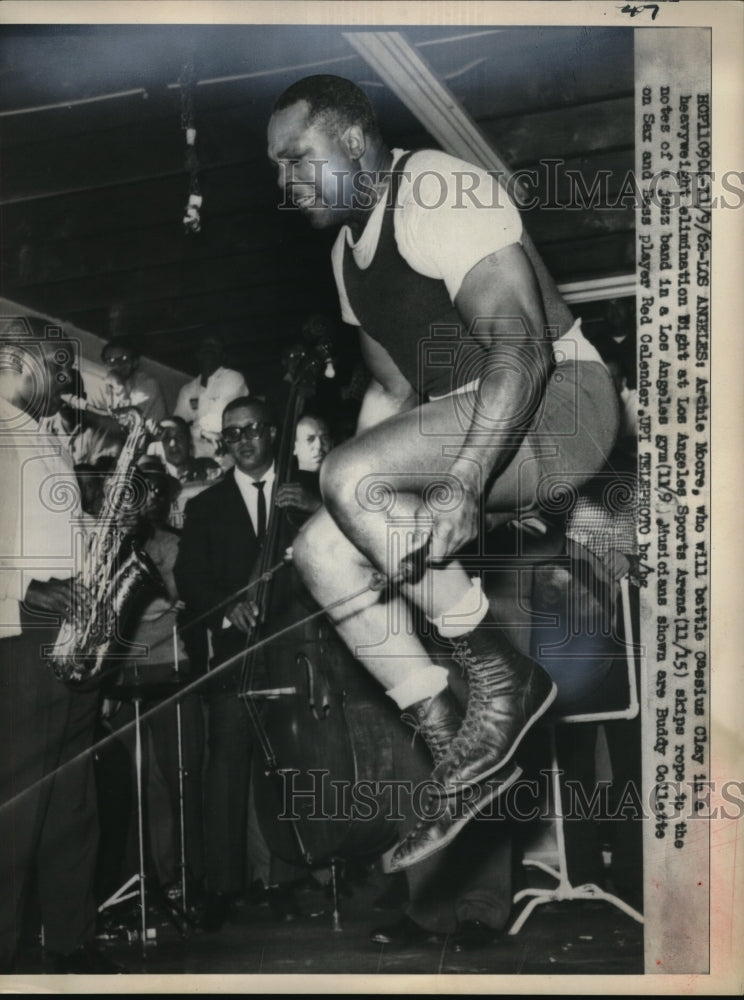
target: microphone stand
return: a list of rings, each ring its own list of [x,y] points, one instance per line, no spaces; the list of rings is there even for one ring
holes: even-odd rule
[[[185,836],[184,782],[181,699],[176,697],[175,707],[176,713],[177,743],[178,777],[179,805],[180,852],[181,888],[181,907],[185,916],[187,912],[186,859]],[[179,658],[177,624],[174,622],[172,635],[174,663],[174,673],[179,674]]]

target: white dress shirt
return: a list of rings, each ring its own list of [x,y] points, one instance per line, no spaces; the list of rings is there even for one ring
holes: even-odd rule
[[[270,513],[276,472],[273,463],[270,468],[261,476],[256,479],[241,471],[236,466],[234,470],[235,480],[245,503],[255,531],[258,533],[258,490],[253,484],[258,481],[264,481],[264,494],[266,502],[267,521]]]
[[[20,634],[20,603],[31,580],[70,579],[82,566],[85,547],[85,530],[92,521],[83,511],[76,476],[67,450],[54,435],[44,434],[36,420],[0,397],[0,638]]]
[[[258,481],[264,481],[264,493],[266,504],[267,524],[271,514],[273,493],[276,472],[274,463],[262,476],[256,479],[241,471],[236,466],[234,469],[235,481],[243,499],[254,529],[258,534],[258,490],[253,484]],[[222,624],[222,628],[228,628],[232,624],[226,616]]]

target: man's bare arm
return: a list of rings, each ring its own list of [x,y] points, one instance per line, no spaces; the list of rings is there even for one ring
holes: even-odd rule
[[[360,328],[359,333],[361,352],[365,363],[372,376],[361,405],[357,426],[357,434],[375,425],[392,416],[410,409],[419,404],[419,399],[412,387],[384,348]]]
[[[540,290],[532,267],[521,246],[513,244],[483,259],[466,275],[455,302],[465,328],[471,329],[486,351],[482,371],[479,406],[461,447],[449,470],[463,485],[463,502],[456,512],[433,526],[432,557],[441,558],[456,551],[477,534],[480,498],[485,483],[511,460],[528,428],[543,395],[552,364],[552,355]]]

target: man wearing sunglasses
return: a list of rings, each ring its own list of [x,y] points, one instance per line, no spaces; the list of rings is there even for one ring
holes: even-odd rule
[[[115,337],[106,342],[102,350],[101,357],[107,371],[98,398],[93,402],[97,406],[114,412],[132,407],[137,409],[146,421],[150,421],[154,425],[165,416],[167,411],[161,387],[157,379],[140,368],[140,353],[132,341],[124,337]]]
[[[178,591],[190,614],[205,615],[212,642],[212,670],[234,657],[235,665],[215,673],[205,696],[208,719],[207,771],[205,776],[206,898],[203,922],[205,929],[218,931],[250,884],[246,867],[250,762],[255,737],[249,715],[238,696],[240,655],[257,620],[257,608],[251,593],[243,593],[260,556],[273,500],[274,482],[274,446],[278,428],[266,405],[258,399],[240,397],[227,404],[222,415],[222,443],[235,464],[222,479],[187,502],[175,573]],[[277,862],[270,881],[280,881]],[[256,686],[266,686],[257,678]]]

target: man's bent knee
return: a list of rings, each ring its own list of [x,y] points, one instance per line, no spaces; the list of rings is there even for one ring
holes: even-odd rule
[[[320,484],[322,496],[329,511],[334,515],[341,513],[350,516],[355,516],[363,510],[363,505],[360,501],[360,490],[364,491],[370,469],[354,449],[341,446],[328,454],[321,467]]]
[[[328,560],[328,554],[331,550],[330,537],[334,525],[326,511],[321,509],[305,523],[295,537],[292,546],[292,561],[303,580],[312,577],[315,572],[323,569]]]
[[[343,584],[346,572],[354,566],[361,564],[367,565],[367,559],[348,541],[325,509],[321,508],[301,529],[295,538],[292,547],[293,562],[302,580],[313,590],[312,581],[320,578],[326,582],[337,580]]]

